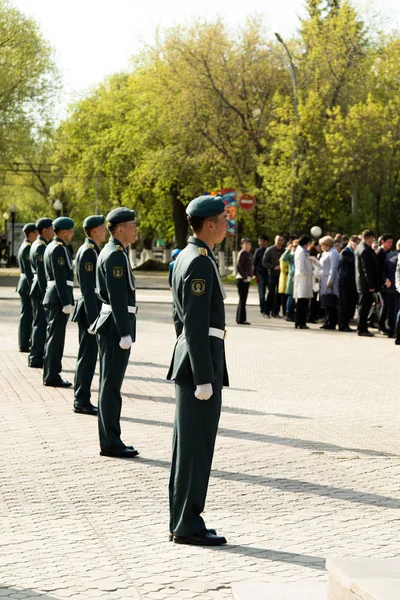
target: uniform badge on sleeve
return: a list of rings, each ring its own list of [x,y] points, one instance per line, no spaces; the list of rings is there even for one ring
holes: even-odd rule
[[[85,262],[85,271],[90,272],[94,271],[93,270],[93,263],[91,262]]]
[[[39,254],[38,257],[39,262],[43,262],[44,260],[44,254]]]
[[[112,274],[114,278],[119,279],[123,277],[123,267],[119,266],[114,266],[113,269]]]
[[[57,261],[60,266],[64,266],[65,265],[65,261],[64,257],[58,257]]]
[[[206,283],[205,279],[192,279],[191,282],[191,293],[195,295],[196,296],[200,296],[204,294],[205,292],[206,287]]]

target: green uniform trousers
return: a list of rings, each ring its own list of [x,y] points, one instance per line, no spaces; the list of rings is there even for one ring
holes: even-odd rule
[[[199,532],[206,527],[201,514],[204,509],[221,409],[221,390],[216,391],[208,401],[200,401],[194,395],[195,387],[190,385],[176,382],[176,407],[174,427],[172,464],[169,488],[170,512],[170,532],[178,536],[188,536]]]
[[[69,315],[63,313],[60,305],[53,304],[45,305],[45,311],[47,322],[46,338],[44,358],[43,379],[44,383],[54,383],[61,380],[60,374],[62,370],[62,358],[64,350],[66,328]]]
[[[74,402],[75,406],[86,407],[90,404],[91,393],[90,389],[95,370],[98,352],[98,346],[96,336],[88,333],[87,327],[78,322],[79,332],[79,348],[74,383],[74,394],[75,398]]]
[[[124,444],[121,439],[120,417],[122,405],[121,389],[130,354],[130,350],[122,350],[119,346],[119,339],[112,338],[99,334],[97,336],[100,364],[100,379],[98,403],[98,421],[100,445],[101,450],[109,450],[124,447]]]
[[[19,325],[18,336],[19,350],[29,350],[31,344],[32,322],[33,317],[32,312],[31,302],[29,294],[20,294],[21,306],[21,311]]]
[[[34,366],[43,362],[45,342],[46,340],[46,332],[47,322],[42,298],[31,296],[31,301],[33,317],[31,346],[27,364]]]

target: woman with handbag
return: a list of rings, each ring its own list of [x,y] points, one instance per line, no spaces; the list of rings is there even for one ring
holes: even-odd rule
[[[338,283],[339,275],[338,270],[340,257],[335,247],[333,238],[329,236],[325,236],[319,240],[323,254],[320,259],[321,270],[320,287],[320,300],[321,306],[325,311],[325,321],[321,328],[322,329],[332,330],[336,329],[338,317],[338,306],[339,288]]]

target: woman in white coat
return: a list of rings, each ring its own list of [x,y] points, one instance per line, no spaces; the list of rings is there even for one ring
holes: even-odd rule
[[[325,322],[320,329],[325,329],[334,330],[336,327],[338,316],[337,310],[339,293],[339,284],[338,286],[339,277],[338,268],[340,260],[339,254],[334,246],[334,239],[328,235],[320,239],[320,243],[323,253],[320,259],[321,270],[320,287],[320,301],[321,305],[325,310]]]
[[[295,253],[294,262],[295,266],[294,281],[294,297],[296,301],[296,307],[295,328],[304,329],[309,329],[306,323],[309,302],[313,295],[313,268],[309,252],[309,248],[311,244],[311,238],[307,235],[302,235],[299,239],[299,243]]]

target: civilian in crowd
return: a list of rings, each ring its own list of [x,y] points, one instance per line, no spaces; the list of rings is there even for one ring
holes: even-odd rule
[[[251,241],[247,238],[243,238],[241,241],[241,250],[238,255],[236,281],[238,289],[239,301],[237,309],[236,320],[237,324],[249,325],[251,324],[247,321],[246,310],[246,303],[251,279],[253,275],[253,262],[250,254],[251,246]]]
[[[287,300],[286,295],[286,290],[289,273],[289,263],[285,261],[282,261],[282,258],[291,244],[289,241],[285,250],[279,260],[280,270],[279,280],[278,285],[278,294],[280,302],[278,312],[279,314],[281,306],[282,307],[282,311],[284,318],[286,315],[286,304]]]
[[[317,323],[320,315],[319,291],[320,287],[321,267],[318,257],[320,253],[320,247],[318,243],[313,242],[310,247],[309,252],[312,263],[313,269],[313,296],[310,302],[309,309],[308,322],[313,324]]]
[[[372,250],[372,246],[375,236],[371,230],[364,230],[362,234],[362,240],[355,251],[355,263],[356,283],[357,291],[359,295],[358,304],[358,313],[359,317],[358,330],[358,336],[371,337],[375,335],[368,330],[368,317],[373,301],[373,294],[379,287],[378,264],[378,259],[376,253]]]
[[[311,238],[307,235],[302,235],[298,241],[298,245],[295,251],[294,258],[295,269],[294,280],[294,297],[296,301],[296,306],[295,329],[306,329],[310,328],[306,325],[308,308],[310,300],[313,296],[313,267],[309,252],[311,244]]]
[[[269,238],[265,235],[260,235],[258,238],[258,245],[259,247],[255,250],[253,260],[254,270],[254,274],[256,278],[258,287],[260,310],[261,314],[265,317],[265,299],[268,281],[268,274],[267,270],[263,267],[262,262],[263,257],[265,252],[268,247],[269,243]]]
[[[374,240],[371,247],[373,251],[375,251],[379,248],[379,244],[380,245],[378,240]]]
[[[388,292],[384,270],[385,270],[385,261],[387,256],[391,250],[393,243],[393,236],[389,233],[384,233],[379,239],[379,248],[375,251],[378,259],[379,279],[379,297],[381,306],[379,314],[378,325],[379,331],[385,335],[389,334],[389,330],[387,327],[386,322],[388,318],[388,301],[390,302],[388,295],[393,295]]]
[[[281,262],[281,269],[284,264],[287,264],[288,268],[288,273],[285,291],[286,301],[286,320],[293,322],[294,320],[294,299],[293,295],[294,293],[295,253],[297,247],[299,243],[299,239],[294,239],[287,247],[280,260]]]
[[[320,243],[323,253],[320,260],[321,268],[320,293],[320,299],[321,305],[325,310],[325,321],[321,328],[322,329],[332,330],[336,329],[337,319],[337,314],[338,298],[339,294],[338,277],[339,254],[334,245],[334,241],[331,236],[326,236],[320,239]]]
[[[348,245],[350,237],[346,235],[342,235],[341,238],[341,240],[339,252],[340,252]]]
[[[387,313],[388,331],[388,338],[396,338],[396,317],[398,309],[398,295],[396,289],[396,272],[400,247],[399,242],[397,242],[395,251],[389,252],[387,253],[383,267],[383,273]]]
[[[398,260],[396,265],[395,282],[398,310],[396,322],[395,339],[395,344],[400,346],[400,260]],[[400,251],[400,240],[398,240],[396,244],[396,249]]]
[[[352,235],[347,245],[342,251],[340,255],[339,269],[339,331],[348,332],[352,331],[349,324],[354,315],[358,297],[355,279],[355,251],[360,241],[357,235]]]
[[[279,261],[284,251],[284,237],[280,235],[277,235],[274,241],[274,245],[268,248],[265,252],[262,263],[264,268],[268,271],[268,292],[265,309],[266,316],[279,317],[280,298],[278,292],[278,287],[280,271],[280,266]]]
[[[172,280],[173,270],[175,263],[177,257],[181,251],[179,248],[175,248],[171,253],[171,262],[169,263],[168,282],[170,290],[172,291]]]

